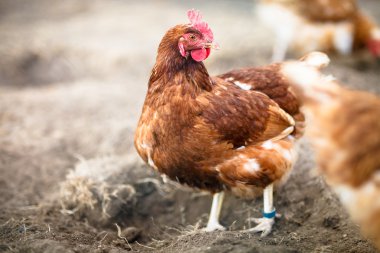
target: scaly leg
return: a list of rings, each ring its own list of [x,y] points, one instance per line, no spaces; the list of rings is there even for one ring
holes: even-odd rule
[[[204,231],[209,232],[217,230],[225,230],[225,229],[219,222],[219,218],[223,201],[224,197],[224,192],[220,192],[213,195],[213,199],[210,213],[209,220],[207,226],[204,230]]]
[[[271,232],[273,224],[274,224],[274,219],[276,216],[276,211],[274,207],[273,206],[273,184],[269,184],[264,190],[263,195],[264,208],[263,213],[263,218],[250,218],[250,221],[251,220],[258,224],[256,227],[249,229],[243,231],[245,232],[262,232],[261,237],[265,237],[266,236]]]
[[[276,31],[276,36],[272,54],[272,62],[278,62],[282,61],[286,58],[286,54],[290,45],[291,44],[294,32],[294,28],[291,26],[285,28],[283,27],[279,30]]]

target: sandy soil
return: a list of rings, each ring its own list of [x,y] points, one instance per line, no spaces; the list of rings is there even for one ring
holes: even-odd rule
[[[229,230],[224,232],[204,233],[199,229],[206,224],[211,199],[209,195],[172,184],[164,184],[159,176],[141,162],[133,148],[133,134],[142,105],[151,68],[154,62],[157,45],[166,30],[175,24],[186,22],[185,11],[190,8],[201,9],[223,50],[213,53],[206,63],[211,73],[216,74],[236,67],[268,64],[270,56],[272,36],[254,17],[254,2],[249,0],[233,1],[117,1],[61,1],[54,4],[46,0],[0,0],[0,252],[187,252],[377,252],[360,234],[358,227],[350,221],[334,195],[315,172],[312,154],[306,140],[302,140],[299,160],[290,179],[276,194],[276,207],[283,217],[278,219],[270,236],[263,238],[256,234],[242,233],[238,231],[253,226],[245,219],[261,215],[262,200],[244,201],[228,195],[222,211],[222,222]],[[329,71],[352,87],[379,93],[380,66],[359,52],[350,58],[333,57]],[[375,0],[362,0],[362,7],[380,21],[380,4]]]

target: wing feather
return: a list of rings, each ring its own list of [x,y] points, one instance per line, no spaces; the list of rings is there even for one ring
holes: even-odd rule
[[[287,113],[283,110],[271,99],[266,95],[258,91],[244,90],[232,84],[217,78],[215,80],[216,85],[212,92],[198,99],[205,105],[201,116],[207,127],[211,127],[217,131],[220,137],[220,140],[230,142],[236,147],[256,143],[275,138],[283,134],[285,130],[295,125],[294,119]]]
[[[290,88],[288,81],[284,77],[280,70],[281,70],[281,64],[273,64],[268,66],[260,67],[237,69],[218,76],[218,77],[223,79],[233,84],[239,83],[243,83],[251,86],[251,90],[258,91],[265,94],[279,105],[281,108],[292,116],[299,113],[299,103],[296,97]]]

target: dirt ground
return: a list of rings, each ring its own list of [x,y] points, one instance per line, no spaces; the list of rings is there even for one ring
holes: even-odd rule
[[[254,14],[255,3],[251,0],[193,1],[158,0],[154,1],[120,1],[67,0],[53,3],[47,0],[0,0],[0,252],[159,252],[206,253],[229,252],[259,253],[280,252],[377,252],[360,234],[359,228],[351,222],[334,195],[315,171],[312,153],[306,140],[301,140],[300,157],[288,182],[275,195],[275,204],[282,217],[277,220],[272,234],[265,238],[255,234],[243,233],[238,231],[253,226],[246,219],[260,215],[263,200],[244,201],[228,195],[222,211],[222,224],[229,228],[224,232],[205,233],[200,230],[206,223],[211,203],[209,195],[170,183],[164,184],[159,176],[141,162],[133,147],[133,135],[146,91],[150,71],[154,63],[157,46],[165,31],[175,24],[187,22],[185,13],[188,8],[200,9],[212,28],[222,50],[213,53],[206,63],[210,73],[215,74],[242,66],[269,64],[273,36],[259,23]],[[332,63],[328,70],[351,87],[370,91],[380,94],[380,66],[362,52],[350,57],[332,57]],[[375,0],[361,0],[362,7],[380,22],[380,3]]]

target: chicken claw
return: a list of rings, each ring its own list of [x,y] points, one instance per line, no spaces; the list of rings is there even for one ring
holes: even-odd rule
[[[227,229],[219,223],[217,222],[211,222],[209,223],[208,223],[206,228],[203,229],[203,231],[207,232],[220,231],[224,231]]]
[[[261,237],[265,237],[271,233],[272,227],[274,223],[274,218],[268,218],[262,217],[264,218],[250,218],[249,220],[253,221],[254,222],[258,225],[253,228],[248,229],[241,231],[244,232],[262,232],[261,235]]]

